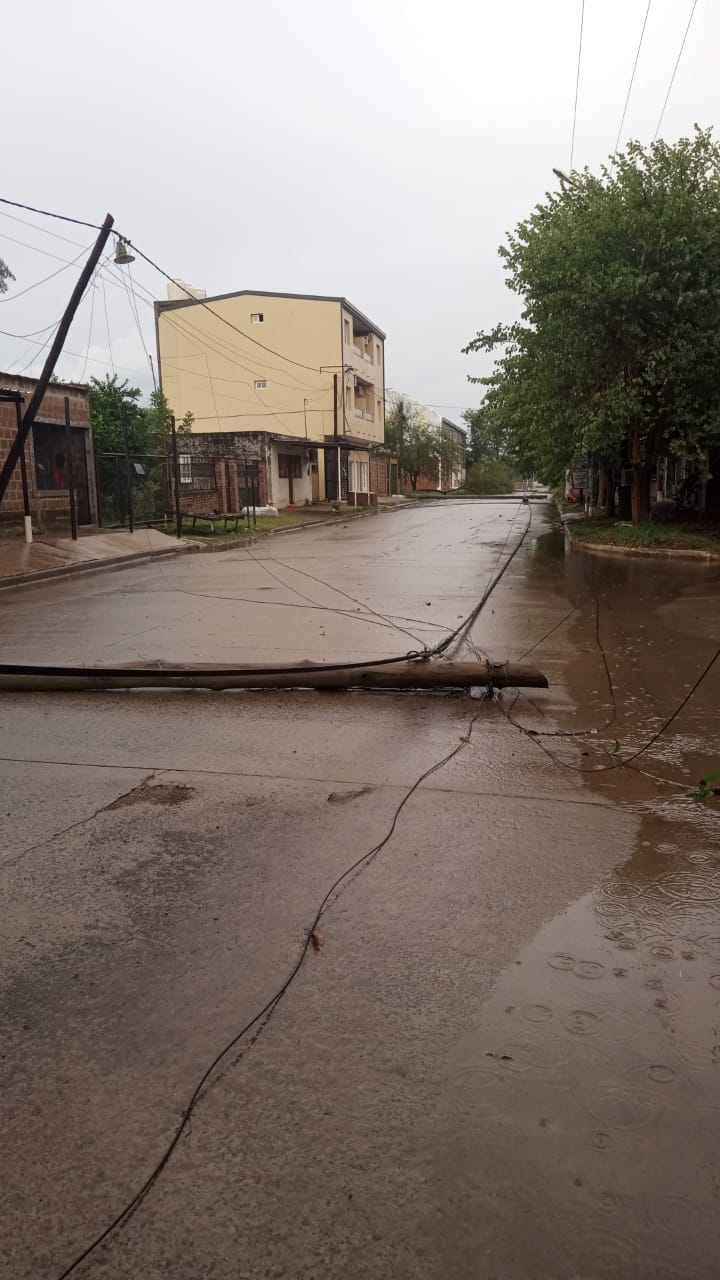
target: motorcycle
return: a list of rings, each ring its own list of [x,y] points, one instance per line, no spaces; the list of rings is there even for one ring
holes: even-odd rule
[[[687,475],[678,490],[676,494],[675,504],[677,509],[687,511],[694,509],[697,504],[699,496],[700,478],[697,473],[693,472]]]

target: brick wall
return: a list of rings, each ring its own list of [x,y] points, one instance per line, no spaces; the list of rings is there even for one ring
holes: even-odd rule
[[[86,456],[91,514],[96,512],[95,483],[87,388],[79,385],[58,383],[48,387],[37,415],[37,421],[63,426],[65,422],[64,397],[69,396],[71,426],[87,429]],[[25,445],[31,513],[37,527],[57,526],[63,529],[70,526],[70,509],[68,492],[60,491],[57,496],[38,490],[36,478],[32,430]],[[12,528],[21,524],[24,509],[20,465],[19,461],[0,505],[0,525]],[[0,402],[0,466],[4,461],[17,434],[16,407],[14,403]],[[36,380],[0,372],[0,388],[20,392],[24,397],[21,410],[26,407],[36,386]]]
[[[189,485],[180,487],[180,505],[183,513],[239,512],[241,503],[241,492],[244,488],[244,468],[246,463],[258,463],[258,505],[268,504],[268,477],[269,439],[266,433],[194,433],[178,438],[178,455],[214,463],[214,483],[212,488],[195,489]]]
[[[431,475],[418,475],[416,489],[419,490],[429,490],[434,491],[438,489],[439,485],[439,468],[437,462],[430,467]],[[403,486],[406,491],[411,491],[411,486],[409,477],[404,477],[404,482]]]
[[[371,454],[370,459],[370,488],[371,492],[379,496],[389,496],[390,492],[390,462],[389,458]]]

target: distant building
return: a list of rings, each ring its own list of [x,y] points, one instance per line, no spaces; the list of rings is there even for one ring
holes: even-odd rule
[[[466,476],[467,437],[464,429],[445,417],[442,417],[440,429],[442,445],[442,449],[439,465],[439,488],[449,490],[464,487]]]
[[[159,371],[162,387],[177,418],[193,413],[193,435],[252,435],[255,455],[262,455],[266,472],[266,500],[279,507],[326,499],[366,504],[375,498],[370,482],[385,475],[384,469],[371,468],[370,447],[384,440],[384,332],[342,297],[242,291],[209,297],[179,282],[169,286],[169,300],[155,303]]]
[[[450,490],[460,488],[464,485],[466,477],[467,436],[463,428],[407,395],[388,389],[386,395],[388,411],[394,409],[401,400],[437,435],[439,443],[439,458],[428,470],[427,474],[418,477],[417,488],[424,490]]]
[[[70,483],[71,471],[78,525],[94,525],[97,521],[94,456],[89,414],[88,387],[83,384],[53,382],[48,386],[24,449],[31,517],[37,529],[70,530]],[[24,510],[21,467],[19,460],[0,506],[0,526],[21,526]],[[0,399],[0,467],[17,435],[16,406],[14,402]],[[0,372],[0,391],[18,392],[22,395],[21,409],[25,408],[37,385],[35,379]],[[65,424],[65,397],[69,399],[71,425],[68,433]]]

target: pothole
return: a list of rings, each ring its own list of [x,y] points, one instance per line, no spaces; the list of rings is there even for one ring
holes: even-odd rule
[[[180,784],[159,784],[153,785],[143,782],[137,787],[119,797],[113,802],[106,806],[107,811],[142,803],[158,805],[175,806],[181,804],[190,799],[194,792],[194,788]]]

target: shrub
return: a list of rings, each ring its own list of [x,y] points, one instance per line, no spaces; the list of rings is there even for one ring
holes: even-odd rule
[[[470,467],[467,474],[466,487],[471,493],[486,495],[506,493],[511,493],[514,488],[514,481],[512,471],[506,464],[496,461],[492,461],[484,463],[477,463]]]

